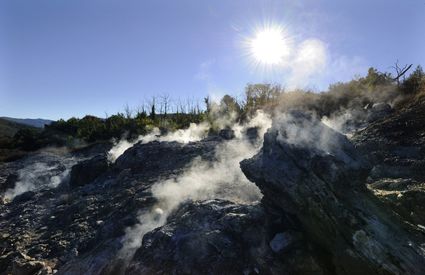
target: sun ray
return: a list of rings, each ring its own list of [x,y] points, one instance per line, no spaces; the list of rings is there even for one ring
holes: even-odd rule
[[[267,24],[255,29],[250,37],[245,38],[245,42],[244,42],[247,54],[255,67],[261,67],[266,70],[275,67],[283,67],[287,61],[291,54],[293,49],[292,40],[287,30],[283,26],[275,24]]]
[[[269,64],[277,64],[282,62],[284,55],[288,55],[288,47],[281,33],[278,29],[266,29],[257,33],[254,38],[251,42],[251,52],[255,59],[262,63]]]
[[[290,66],[295,53],[295,38],[290,30],[289,26],[270,20],[263,20],[263,21],[252,26],[243,34],[241,34],[240,39],[241,56],[247,64],[250,72],[262,77],[264,81],[276,81],[282,77],[282,72],[288,69]]]

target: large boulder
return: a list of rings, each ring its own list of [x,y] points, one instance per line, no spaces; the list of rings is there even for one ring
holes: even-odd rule
[[[58,251],[53,257],[62,259],[56,266],[59,274],[123,274],[127,265],[128,256],[132,256],[133,248],[129,248],[123,239],[128,238],[126,231],[138,225],[140,213],[148,212],[157,202],[150,189],[153,184],[173,178],[186,171],[186,167],[200,158],[214,158],[214,148],[223,140],[212,138],[208,140],[184,144],[173,142],[150,142],[145,144],[139,143],[125,151],[105,173],[84,188],[77,188],[69,190],[64,198],[55,197],[59,205],[52,208],[55,223],[49,216],[48,230],[52,231],[53,224],[61,234],[56,234],[54,239],[49,240],[48,247],[59,248],[59,242],[64,244],[63,251]],[[47,258],[52,257],[51,253]]]
[[[266,133],[263,147],[260,153],[250,159],[241,162],[241,167],[246,176],[258,185],[264,195],[263,199],[272,209],[280,211],[283,215],[292,214],[300,223],[302,229],[312,241],[320,245],[328,254],[337,274],[425,274],[425,258],[421,245],[424,241],[423,236],[415,234],[404,224],[366,188],[365,184],[369,169],[367,164],[346,137],[327,127],[312,116],[297,112],[292,112],[275,119],[271,129]]]
[[[368,114],[367,119],[368,122],[372,122],[377,120],[382,119],[386,117],[392,113],[393,111],[392,107],[389,104],[382,102],[378,103],[373,104],[369,110]]]
[[[82,186],[91,182],[95,179],[102,174],[107,171],[108,167],[108,161],[106,155],[102,154],[94,157],[88,160],[83,161],[73,166],[71,171],[70,178],[70,187],[77,187]]]
[[[382,120],[377,121],[371,124],[363,130],[359,131],[352,137],[352,141],[363,155],[367,158],[373,167],[368,179],[368,186],[380,199],[401,216],[404,220],[421,228],[425,225],[425,213],[423,205],[425,194],[425,102],[418,101],[406,105],[392,112]],[[389,107],[381,107],[385,110]]]
[[[129,149],[115,161],[114,168],[117,170],[131,169],[131,173],[141,173],[148,175],[152,173],[156,174],[161,173],[169,174],[171,170],[181,169],[187,165],[196,157],[201,157],[207,159],[213,159],[215,147],[220,143],[220,139],[211,138],[198,142],[191,142],[186,144],[175,142],[161,142],[155,141],[144,144],[139,142]]]
[[[300,235],[289,230],[282,232],[275,232],[279,228],[273,227],[260,204],[242,205],[222,200],[210,200],[198,202],[189,202],[185,204],[169,217],[166,224],[148,233],[144,237],[142,247],[138,249],[125,274],[281,274],[284,270],[289,274],[326,274],[325,270],[318,263],[311,250],[303,244]]]
[[[421,181],[425,180],[425,102],[409,105],[392,113],[384,120],[374,122],[364,129],[355,133],[351,140],[373,166],[377,166],[374,176],[375,178],[386,177],[397,178],[401,177],[414,178]]]

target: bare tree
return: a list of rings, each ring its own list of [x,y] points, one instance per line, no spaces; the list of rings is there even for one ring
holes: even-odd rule
[[[167,114],[170,107],[170,96],[167,94],[165,94],[160,97],[161,99],[161,114],[164,114],[164,118],[165,118]]]
[[[183,114],[187,113],[185,106],[181,99],[179,97],[178,101],[179,109],[180,109],[180,113],[184,113]]]
[[[199,99],[197,99],[196,102],[196,114],[199,115],[201,111],[199,110],[201,110],[200,107]]]
[[[394,69],[395,69],[397,75],[396,76],[393,80],[396,81],[398,86],[400,86],[400,78],[405,75],[405,74],[413,65],[414,64],[407,65],[407,64],[402,67],[399,66],[399,61],[397,60],[394,66],[391,67]]]

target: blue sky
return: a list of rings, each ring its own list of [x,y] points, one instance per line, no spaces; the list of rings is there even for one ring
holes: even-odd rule
[[[136,107],[156,95],[168,94],[175,99],[195,98],[200,100],[207,95],[218,97],[226,93],[241,95],[247,83],[270,82],[322,90],[332,82],[347,80],[356,75],[363,74],[369,66],[388,71],[397,59],[403,64],[410,63],[425,65],[425,0],[332,1],[328,0],[300,0],[269,1],[237,0],[233,1],[183,0],[178,1],[148,0],[143,1],[129,0],[40,0],[36,1],[0,0],[0,116],[59,119],[91,114],[103,117],[122,110],[125,104]],[[283,67],[254,66],[244,42],[265,24],[279,25],[284,27],[293,44],[294,51],[306,44],[319,45],[313,53],[315,59],[306,65],[294,55]]]

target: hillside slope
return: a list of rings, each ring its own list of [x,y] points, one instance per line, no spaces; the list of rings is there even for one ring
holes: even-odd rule
[[[43,119],[37,118],[39,119],[24,119],[8,117],[0,117],[0,119],[6,120],[8,121],[17,123],[29,126],[40,128],[44,128],[44,125],[48,125],[52,123],[52,120]]]
[[[19,130],[24,129],[36,129],[36,128],[31,126],[15,122],[0,118],[0,137],[4,136],[9,137],[13,137]]]

